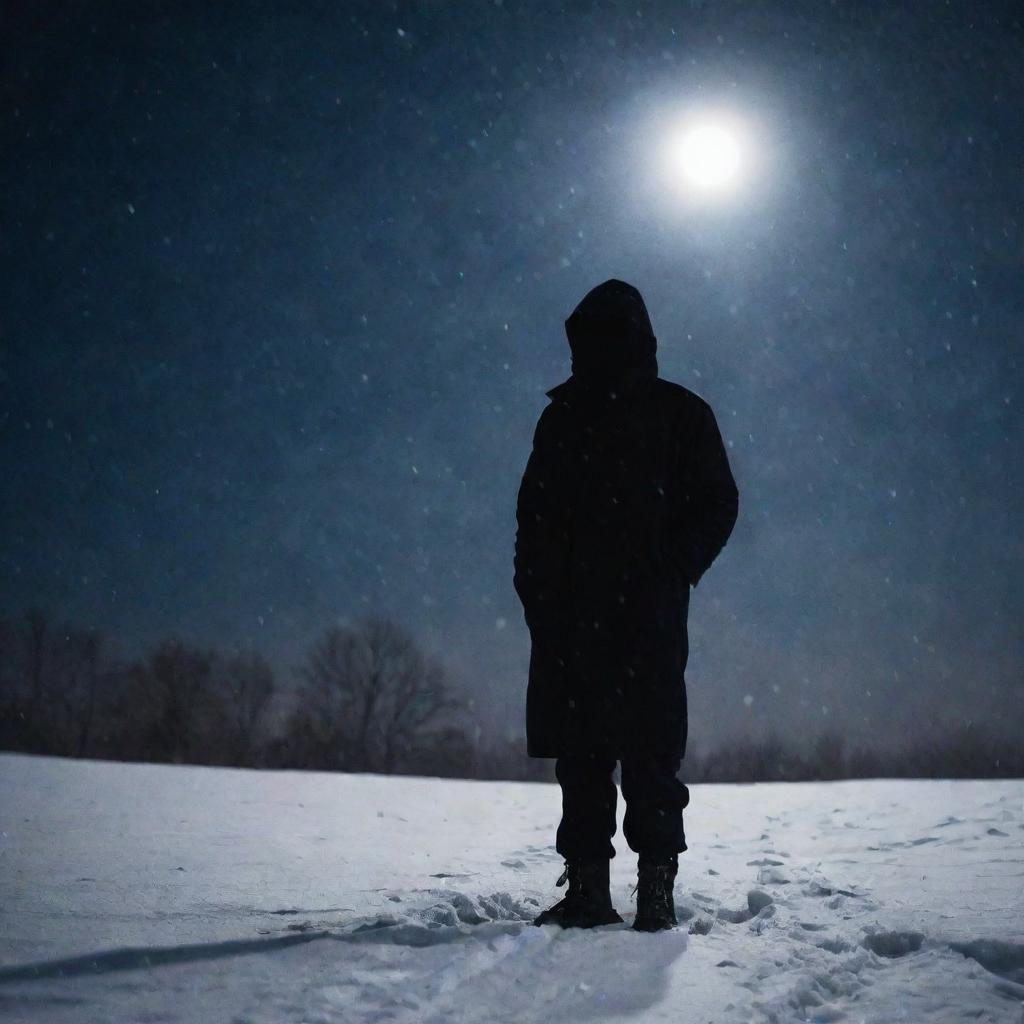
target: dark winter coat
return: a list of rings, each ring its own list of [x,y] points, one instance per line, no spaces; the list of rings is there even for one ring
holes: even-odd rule
[[[599,752],[617,759],[644,751],[682,757],[686,749],[687,713],[684,674],[688,654],[687,617],[690,592],[727,542],[738,514],[738,494],[714,414],[707,402],[685,387],[658,377],[655,338],[639,291],[614,279],[590,291],[565,324],[572,355],[572,377],[547,392],[552,401],[541,413],[518,495],[513,578],[532,640],[526,707],[527,751],[534,758],[582,752]]]

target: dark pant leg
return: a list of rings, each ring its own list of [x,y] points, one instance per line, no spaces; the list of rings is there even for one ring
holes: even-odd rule
[[[616,855],[611,840],[616,830],[616,808],[617,790],[612,777],[615,760],[595,755],[578,756],[556,758],[556,777],[562,790],[562,817],[556,833],[556,849],[563,858],[611,859]]]
[[[623,832],[630,849],[637,853],[652,856],[669,855],[687,850],[682,812],[689,802],[689,789],[676,777],[680,764],[679,758],[639,754],[632,757],[623,758],[621,776],[623,795],[626,805],[623,827]]]

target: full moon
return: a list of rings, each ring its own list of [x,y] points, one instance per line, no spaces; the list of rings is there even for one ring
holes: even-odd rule
[[[671,154],[673,164],[691,186],[705,192],[724,190],[734,183],[739,171],[741,160],[741,150],[736,136],[722,124],[704,123],[692,127],[675,140]]]

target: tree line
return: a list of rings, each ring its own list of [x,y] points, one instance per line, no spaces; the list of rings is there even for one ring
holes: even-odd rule
[[[772,733],[766,736],[737,738],[687,757],[687,781],[700,782],[820,781],[879,778],[1024,778],[1024,746],[1010,734],[998,734],[989,727],[969,720],[938,727],[895,744],[851,742],[838,730],[825,730],[803,746]]]
[[[246,767],[417,774],[481,778],[547,778],[543,762],[523,763],[523,752],[514,740],[481,742],[467,703],[456,697],[443,662],[423,651],[409,630],[387,617],[375,616],[327,628],[313,644],[288,685],[283,685],[269,662],[257,652],[226,653],[173,636],[155,643],[139,658],[122,658],[114,642],[102,632],[57,622],[42,609],[32,608],[19,617],[0,617],[0,749],[57,756]]]
[[[248,767],[428,775],[463,778],[554,781],[554,761],[527,758],[523,736],[500,739],[483,735],[467,702],[456,696],[444,662],[422,649],[411,632],[392,619],[377,615],[327,628],[311,646],[290,684],[283,687],[270,663],[257,652],[225,653],[172,636],[156,643],[137,658],[122,658],[115,643],[101,631],[55,622],[44,610],[33,607],[20,616],[0,617],[0,750],[71,757]],[[1024,747],[968,722],[888,750],[848,744],[840,732],[823,733],[805,748],[776,736],[736,739],[688,754],[682,774],[691,782],[738,782],[887,777],[1024,777]]]

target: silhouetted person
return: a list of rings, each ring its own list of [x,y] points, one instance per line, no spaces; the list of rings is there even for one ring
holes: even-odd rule
[[[686,624],[690,592],[727,542],[738,514],[738,493],[714,415],[708,403],[685,387],[658,377],[655,336],[640,292],[622,281],[609,280],[589,292],[565,323],[573,374],[546,394],[553,400],[540,414],[518,496],[514,580],[532,640],[526,707],[528,756],[554,758],[562,795],[562,816],[555,839],[566,866],[557,884],[569,883],[568,894],[534,922],[584,927],[621,921],[609,898],[609,867],[616,825],[615,762],[621,761],[625,840],[638,857],[636,930],[653,931],[676,924],[673,891],[679,852],[686,850],[682,811],[689,801],[689,790],[677,777],[688,735],[684,672],[688,655]]]

